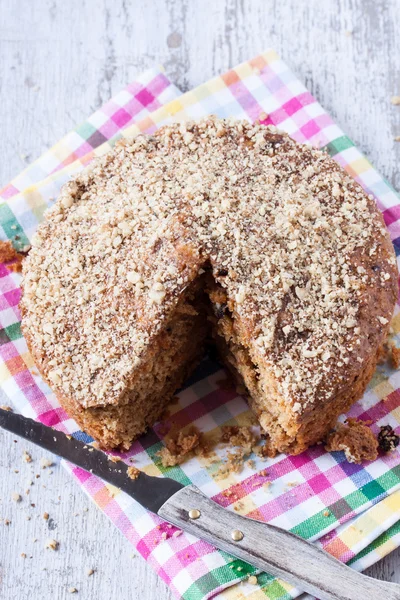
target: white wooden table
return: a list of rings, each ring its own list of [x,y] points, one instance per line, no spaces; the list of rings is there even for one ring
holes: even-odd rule
[[[400,144],[393,139],[400,134],[400,108],[390,105],[390,96],[400,94],[400,0],[213,0],[30,0],[0,0],[0,184],[4,184],[28,163],[130,81],[140,70],[163,62],[170,77],[182,90],[186,90],[271,46],[276,49],[337,121],[395,187],[400,188]],[[99,511],[87,501],[83,493],[59,466],[40,471],[39,460],[45,453],[22,442],[14,443],[11,435],[0,433],[0,517],[11,519],[11,525],[0,524],[0,597],[5,600],[62,600],[70,597],[69,588],[78,588],[77,596],[87,600],[170,599],[169,591],[140,557],[132,558],[133,549]],[[395,552],[369,571],[374,576],[400,582],[400,552]],[[45,540],[51,536],[60,542],[59,552],[44,549]],[[31,451],[34,461],[28,465],[21,460],[23,448]],[[21,493],[23,501],[17,504],[11,498],[13,492]],[[45,511],[51,516],[47,522],[41,517]],[[89,568],[97,570],[91,577],[86,574]]]

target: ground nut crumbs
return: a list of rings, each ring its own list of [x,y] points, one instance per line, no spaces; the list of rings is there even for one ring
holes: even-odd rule
[[[322,151],[299,145],[274,127],[208,117],[200,121],[170,124],[151,136],[142,136],[119,143],[112,152],[95,160],[71,182],[67,183],[35,235],[31,252],[24,262],[23,301],[23,330],[28,337],[36,360],[57,392],[85,407],[117,404],[129,390],[146,357],[146,350],[175,306],[180,295],[208,260],[215,272],[225,268],[224,287],[240,320],[249,325],[253,363],[267,366],[274,377],[280,397],[299,414],[314,401],[325,401],[350,378],[348,370],[360,369],[368,357],[369,348],[360,342],[365,336],[366,311],[365,298],[378,289],[390,291],[395,289],[395,257],[388,254],[387,234],[372,199]],[[392,307],[389,300],[376,316],[374,327],[384,336]]]
[[[15,492],[13,492],[12,495],[12,499],[16,502],[20,502],[22,501],[22,497],[19,493]]]

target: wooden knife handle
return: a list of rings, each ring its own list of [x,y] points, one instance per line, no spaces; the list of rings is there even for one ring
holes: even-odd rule
[[[190,485],[177,492],[163,504],[158,513],[161,517],[188,532],[209,542],[219,548],[293,585],[300,590],[316,596],[321,600],[400,600],[400,585],[381,581],[368,577],[353,570],[313,544],[291,533],[274,526],[247,518],[228,511],[208,498],[194,486]]]

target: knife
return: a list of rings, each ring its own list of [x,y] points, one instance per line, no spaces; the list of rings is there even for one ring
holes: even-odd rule
[[[0,409],[0,426],[5,429],[32,442],[90,472],[125,492],[144,507],[172,524],[253,565],[258,568],[284,580],[322,600],[376,600],[381,597],[387,600],[400,600],[400,585],[373,579],[353,570],[313,544],[291,533],[272,525],[256,521],[230,512],[207,497],[194,485],[185,486],[167,477],[159,478],[141,472],[136,479],[131,479],[127,473],[128,466],[124,462],[112,463],[105,453],[51,428],[12,412]]]

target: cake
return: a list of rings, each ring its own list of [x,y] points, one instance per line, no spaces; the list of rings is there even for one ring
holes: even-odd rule
[[[126,448],[160,417],[168,402],[202,357],[207,339],[212,336],[221,357],[237,382],[244,386],[249,403],[265,433],[268,452],[296,454],[323,439],[343,413],[362,395],[373,373],[387,335],[397,295],[397,268],[392,244],[374,199],[323,151],[299,144],[274,127],[209,117],[199,121],[169,124],[153,134],[120,141],[109,154],[96,159],[65,186],[32,240],[32,248],[23,266],[22,328],[30,350],[40,372],[70,416],[104,446]]]

